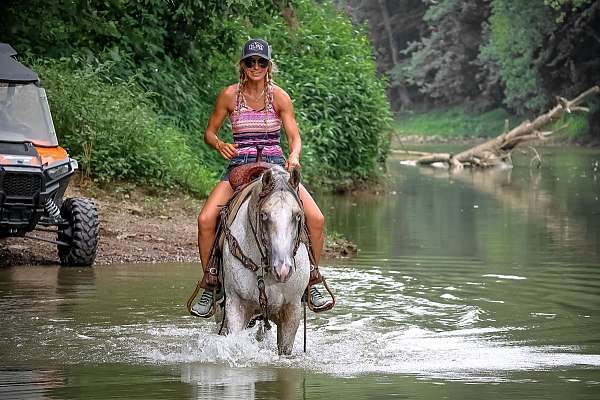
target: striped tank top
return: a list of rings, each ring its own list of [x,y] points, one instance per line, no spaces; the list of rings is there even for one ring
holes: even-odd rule
[[[238,93],[235,104],[236,104],[234,111],[229,116],[232,128],[234,143],[237,145],[238,155],[256,155],[256,146],[263,146],[262,156],[284,156],[280,144],[280,139],[282,122],[279,113],[274,109],[273,92],[272,86],[270,86],[266,95],[269,97],[268,106],[260,110],[255,110],[247,105],[244,96]]]

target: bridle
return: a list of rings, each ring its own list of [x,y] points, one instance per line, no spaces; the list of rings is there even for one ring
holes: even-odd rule
[[[265,236],[265,230],[263,226],[262,212],[264,205],[269,198],[278,192],[286,192],[292,194],[294,199],[300,208],[300,217],[297,222],[296,234],[294,241],[292,256],[294,260],[294,271],[295,269],[295,256],[302,240],[302,228],[304,225],[304,211],[302,203],[299,196],[298,190],[294,188],[287,182],[282,185],[283,187],[276,188],[274,178],[270,184],[262,189],[258,195],[258,199],[251,212],[248,213],[249,221],[253,235],[261,256],[261,262],[263,266],[268,267],[271,254],[271,246],[269,246],[269,242]]]

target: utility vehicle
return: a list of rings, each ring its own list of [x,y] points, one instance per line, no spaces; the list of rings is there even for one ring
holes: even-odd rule
[[[69,157],[67,151],[59,145],[52,120],[46,94],[36,73],[16,60],[16,51],[8,44],[0,43],[0,243],[8,237],[22,237],[56,243],[61,264],[91,266],[96,256],[99,237],[99,225],[97,208],[91,200],[79,197],[63,199],[68,183],[78,167],[77,161]],[[56,232],[56,240],[42,238],[31,234],[34,230]]]

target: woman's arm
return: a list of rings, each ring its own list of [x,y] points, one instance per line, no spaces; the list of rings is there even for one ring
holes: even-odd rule
[[[289,147],[289,153],[286,165],[288,171],[294,168],[300,167],[301,143],[301,139],[299,129],[295,118],[292,101],[290,97],[283,89],[276,87],[274,91],[274,99],[276,103],[276,106],[279,111],[285,131]]]
[[[223,89],[217,98],[214,109],[209,119],[207,128],[204,134],[204,139],[205,143],[214,148],[226,159],[230,159],[237,155],[237,150],[233,144],[223,142],[218,137],[218,133],[223,122],[227,116],[232,102],[232,93],[231,86],[227,88]]]

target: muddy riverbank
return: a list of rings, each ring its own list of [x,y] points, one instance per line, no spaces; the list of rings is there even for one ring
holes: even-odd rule
[[[196,238],[197,234],[196,219],[203,202],[187,194],[163,193],[153,190],[124,185],[120,185],[110,189],[70,187],[66,197],[84,196],[92,198],[98,207],[100,218],[100,241],[95,265],[123,263],[195,262],[199,262]],[[21,238],[0,239],[0,266],[35,265],[46,265],[59,264],[55,245],[39,241]],[[339,258],[350,257],[356,253],[356,246],[337,235],[329,234],[327,240],[324,257],[329,258]],[[53,234],[35,231],[32,235],[54,240]]]

